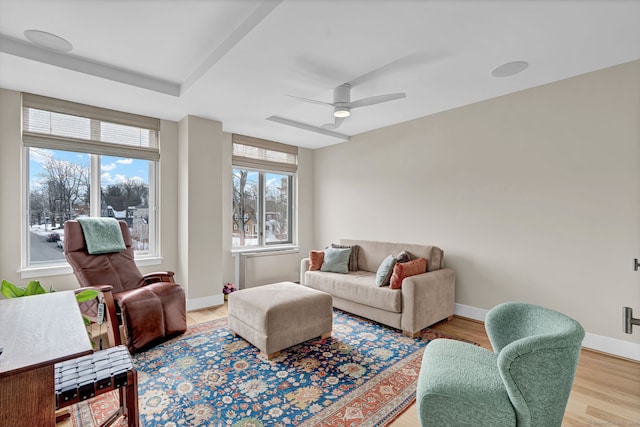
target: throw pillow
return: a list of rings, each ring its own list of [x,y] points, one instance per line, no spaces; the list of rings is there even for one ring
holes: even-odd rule
[[[313,250],[309,252],[310,264],[309,270],[311,271],[315,271],[320,270],[324,259],[324,251],[319,251]]]
[[[390,289],[400,289],[402,285],[404,278],[419,274],[425,273],[427,270],[427,260],[424,258],[419,258],[414,260],[403,263],[399,263],[395,264],[392,275],[390,281]]]
[[[376,285],[381,286],[379,287],[389,285],[391,276],[393,272],[394,266],[396,263],[396,258],[392,255],[388,255],[382,262],[379,267],[376,273]]]
[[[324,259],[322,264],[320,270],[324,272],[348,273],[348,263],[351,250],[349,249],[326,248],[324,252]]]
[[[412,254],[410,252],[402,250],[396,257],[396,261],[399,263],[403,263],[416,259],[416,257]]]
[[[358,266],[358,262],[359,246],[357,245],[345,245],[333,244],[332,242],[331,247],[334,248],[349,248],[352,250],[351,251],[349,259],[349,271],[356,271],[359,269]]]

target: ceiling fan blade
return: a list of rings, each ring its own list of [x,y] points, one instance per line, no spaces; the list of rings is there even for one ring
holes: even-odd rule
[[[394,100],[399,99],[405,98],[406,94],[404,92],[400,93],[396,93],[374,96],[354,101],[350,103],[350,108],[355,108],[377,104]]]
[[[301,129],[325,135],[348,141],[350,138],[350,136],[319,127],[314,126],[277,116],[271,116],[266,119],[268,120]]]
[[[333,108],[333,104],[332,103],[315,100],[301,97],[296,96],[292,95],[285,95],[292,98],[305,102],[323,105],[332,106]]]
[[[427,51],[419,51],[399,58],[383,65],[349,81],[352,86],[357,86],[369,81],[384,77],[401,72],[411,67],[418,67],[439,61],[445,58],[447,56],[443,52],[432,50]]]
[[[321,127],[324,129],[329,129],[329,130],[333,129],[337,129],[343,122],[345,118],[342,118],[336,117],[334,121],[334,123],[330,123],[322,125]]]

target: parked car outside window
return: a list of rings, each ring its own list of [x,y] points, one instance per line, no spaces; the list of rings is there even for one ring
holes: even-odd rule
[[[47,235],[46,240],[48,242],[57,242],[60,240],[60,236],[59,233],[54,232]]]

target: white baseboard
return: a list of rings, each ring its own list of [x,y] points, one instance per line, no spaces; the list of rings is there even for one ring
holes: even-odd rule
[[[210,296],[192,299],[188,299],[186,302],[187,311],[197,310],[210,307],[217,306],[224,304],[224,296],[221,292],[221,294],[212,295]]]
[[[459,316],[481,321],[484,322],[486,314],[487,314],[488,310],[478,308],[466,305],[456,303],[454,309],[454,314]]]
[[[583,341],[582,346],[590,349],[633,360],[640,361],[640,344],[630,342],[618,339],[598,335],[587,332]],[[460,316],[484,322],[488,310],[478,308],[466,305],[456,303],[454,309],[454,314]]]
[[[640,361],[640,344],[589,333],[586,334],[582,344],[584,347],[618,356],[637,361]]]

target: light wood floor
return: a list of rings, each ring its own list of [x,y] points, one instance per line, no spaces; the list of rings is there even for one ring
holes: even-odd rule
[[[640,426],[640,363],[614,357],[593,351],[583,349],[562,426],[566,427],[601,426],[623,426],[627,427]],[[475,342],[487,349],[491,349],[490,343],[481,322],[455,317],[452,321],[439,323],[431,328],[439,331]],[[227,304],[219,307],[189,312],[187,318],[189,325],[227,316]],[[395,427],[415,427],[419,425],[415,403],[391,424]]]

